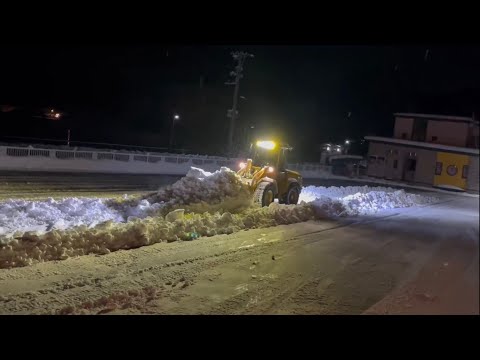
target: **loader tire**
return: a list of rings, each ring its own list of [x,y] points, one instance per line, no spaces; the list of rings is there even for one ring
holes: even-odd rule
[[[257,187],[257,188],[254,193],[254,202],[258,204],[263,207],[264,206],[268,206],[273,202],[275,197],[273,185],[267,182],[261,182]]]
[[[301,187],[297,184],[293,182],[288,189],[287,193],[285,194],[281,197],[279,197],[279,203],[281,204],[294,205],[298,204],[299,196],[301,191]]]
[[[285,204],[290,205],[295,205],[298,203],[300,192],[301,191],[299,186],[296,184],[292,184],[289,188],[287,193],[285,197]]]

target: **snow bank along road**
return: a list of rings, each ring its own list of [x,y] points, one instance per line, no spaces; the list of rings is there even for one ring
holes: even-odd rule
[[[78,314],[135,314],[139,313],[164,314],[358,314],[365,313],[478,314],[479,299],[478,274],[478,203],[469,198],[456,198],[440,204],[421,208],[410,208],[387,214],[375,219],[328,220],[250,230],[229,235],[220,235],[196,241],[157,244],[127,251],[119,251],[103,256],[88,255],[57,262],[40,263],[28,267],[0,270],[0,313],[7,314],[53,313]]]
[[[31,204],[8,203],[4,209],[14,209],[23,221],[20,226],[38,226],[39,235],[26,234],[19,240],[6,236],[0,254],[2,266],[8,268],[0,270],[0,313],[7,313],[246,313],[416,313],[478,313],[478,199],[444,196],[434,205],[432,199],[383,188],[306,188],[302,198],[309,204],[294,207],[276,206],[262,209],[238,210],[242,203],[242,190],[231,173],[224,171],[212,176],[197,170],[177,183],[145,199],[121,204],[104,210],[114,215],[109,224],[92,228],[72,227],[89,217],[84,208],[52,202]],[[50,220],[43,215],[42,206],[53,207],[56,219],[64,217],[54,232],[42,227]],[[191,211],[216,210],[214,215],[185,215],[175,210],[164,216],[165,212],[192,203]],[[183,239],[192,232],[213,237],[190,241],[156,244],[163,239]],[[8,213],[4,212],[4,234],[8,234]],[[218,214],[218,201],[231,208]]]

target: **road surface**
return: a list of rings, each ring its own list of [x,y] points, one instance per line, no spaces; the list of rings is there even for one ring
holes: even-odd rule
[[[169,175],[96,174],[74,173],[29,172],[0,171],[0,201],[12,198],[38,199],[49,197],[59,198],[76,196],[89,197],[101,197],[146,192],[158,190],[159,187],[173,183],[182,177],[181,176]],[[382,186],[374,183],[354,181],[346,179],[304,179],[304,185],[327,186],[359,186],[363,185]],[[409,192],[422,193],[414,189],[408,189]]]
[[[155,191],[161,186],[170,184],[178,180],[181,176],[169,175],[142,175],[120,174],[97,174],[73,173],[22,172],[0,171],[0,200],[11,198],[30,198],[32,199],[50,197],[83,196],[109,196],[128,193],[138,192]]]
[[[163,243],[101,256],[84,256],[57,262],[40,263],[29,267],[0,270],[0,313],[7,314],[334,314],[479,314],[479,212],[478,199],[458,196],[442,196],[442,202],[435,205],[384,212],[373,217],[318,221],[246,231],[187,242]]]

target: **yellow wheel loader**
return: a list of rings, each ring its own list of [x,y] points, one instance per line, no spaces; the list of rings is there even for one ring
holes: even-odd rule
[[[286,169],[286,152],[293,149],[287,145],[280,145],[273,141],[264,141],[260,140],[250,146],[250,156],[247,161],[239,164],[240,169],[237,173],[241,176],[243,182],[251,188],[255,203],[264,206],[268,206],[277,198],[279,203],[288,204],[297,204],[302,187],[302,176],[297,172]]]

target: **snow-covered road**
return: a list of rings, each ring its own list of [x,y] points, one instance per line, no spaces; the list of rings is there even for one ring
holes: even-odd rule
[[[308,186],[303,189],[299,206],[274,205],[264,208],[252,206],[250,193],[234,173],[226,169],[212,175],[194,168],[189,175],[154,193],[111,200],[96,198],[68,198],[31,201],[9,199],[0,203],[0,269],[0,306],[1,313],[256,313],[348,314],[367,313],[478,313],[478,199],[446,194],[416,193],[392,188],[360,186],[334,187]]]
[[[7,314],[51,313],[182,314],[319,314],[402,313],[478,314],[479,302],[478,199],[449,196],[442,196],[441,202],[430,206],[387,210],[375,215],[330,219],[244,231],[191,242],[163,243],[101,256],[88,255],[57,262],[45,262],[26,267],[0,270],[0,312]]]

